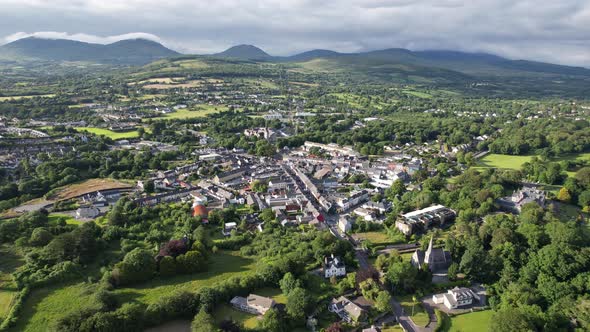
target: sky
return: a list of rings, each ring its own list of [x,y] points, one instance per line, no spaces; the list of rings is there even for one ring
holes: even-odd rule
[[[430,50],[437,49],[492,53],[514,59],[524,59],[579,66],[590,67],[590,0],[372,0],[122,0],[0,0],[0,44],[29,36],[72,39],[100,43],[108,43],[123,39],[140,37],[157,41],[182,53],[199,54],[216,53],[236,44],[253,44],[273,55],[288,55],[313,49],[328,49],[344,52],[354,52],[390,48],[405,48],[413,50]]]

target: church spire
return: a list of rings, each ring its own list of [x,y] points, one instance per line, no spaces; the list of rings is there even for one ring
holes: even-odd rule
[[[431,264],[431,256],[433,248],[433,239],[434,235],[432,235],[430,240],[428,248],[425,253],[424,262],[430,266]]]

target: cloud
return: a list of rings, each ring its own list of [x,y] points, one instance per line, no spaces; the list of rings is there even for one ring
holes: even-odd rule
[[[69,38],[82,38],[102,42],[125,35],[130,31],[141,31],[177,50],[188,53],[208,53],[220,51],[232,45],[244,43],[254,44],[277,56],[317,48],[332,49],[345,52],[400,47],[418,50],[431,49],[446,49],[492,53],[512,58],[537,60],[565,64],[590,66],[590,0],[469,0],[337,0],[325,1],[303,0],[221,0],[209,1],[197,0],[0,0],[1,9],[0,16],[0,35],[15,35],[15,31],[70,31]]]

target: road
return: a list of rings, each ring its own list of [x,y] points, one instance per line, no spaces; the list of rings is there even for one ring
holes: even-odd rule
[[[402,306],[393,296],[390,303],[394,314],[397,320],[404,329],[405,331],[414,332],[433,332],[436,325],[436,318],[433,311],[430,307],[425,306],[426,311],[429,313],[430,321],[426,327],[417,326],[404,311]],[[371,265],[367,256],[366,251],[356,246],[355,251],[356,258],[359,263],[359,269],[368,269]]]

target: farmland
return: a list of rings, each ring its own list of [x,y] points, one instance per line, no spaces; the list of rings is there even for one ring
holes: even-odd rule
[[[132,186],[127,183],[112,179],[107,178],[103,179],[92,179],[84,181],[79,183],[73,184],[57,189],[54,194],[49,198],[56,200],[64,200],[80,196],[89,193],[96,191],[102,191],[112,189],[120,189],[129,188]]]
[[[139,137],[139,133],[135,130],[131,131],[119,132],[112,131],[108,129],[103,128],[91,127],[76,127],[75,129],[82,132],[87,132],[92,134],[105,136],[114,140],[133,138]]]
[[[172,120],[181,119],[187,119],[192,118],[205,117],[210,114],[218,113],[229,109],[225,106],[215,105],[208,105],[204,104],[190,109],[181,109],[177,110],[172,113],[169,113],[154,119],[168,119]]]

